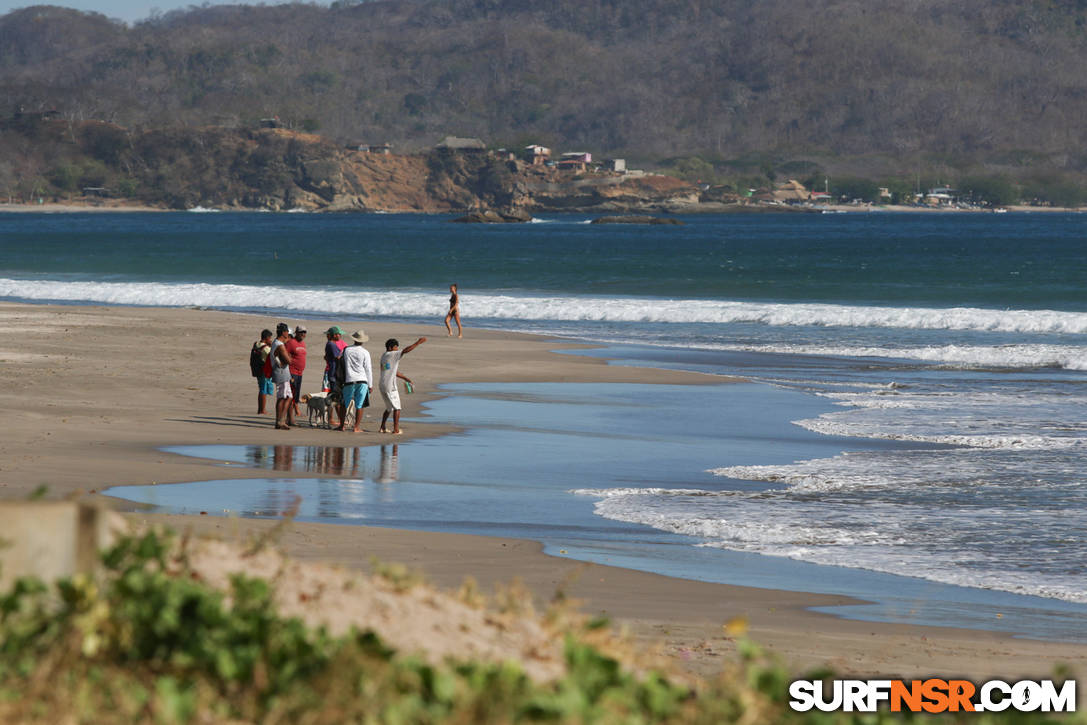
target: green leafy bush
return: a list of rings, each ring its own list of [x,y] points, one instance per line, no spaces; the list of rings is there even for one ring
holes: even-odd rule
[[[678,683],[657,672],[637,673],[588,642],[601,623],[591,622],[565,634],[566,675],[552,683],[535,682],[515,663],[452,661],[437,665],[393,651],[374,632],[356,632],[337,638],[275,613],[268,581],[235,575],[227,593],[204,585],[168,537],[152,533],[122,539],[102,557],[105,573],[96,579],[78,576],[50,585],[24,578],[0,598],[0,723],[290,723],[294,725],[339,725],[343,723],[500,723],[523,722],[600,723],[700,722],[797,723],[876,723],[910,721],[890,714],[792,713],[787,706],[790,672],[748,642],[740,642],[740,661],[717,680],[694,687]],[[972,724],[1059,721],[1004,713],[960,718]]]

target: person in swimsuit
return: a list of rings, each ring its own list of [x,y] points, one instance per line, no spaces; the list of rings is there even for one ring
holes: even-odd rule
[[[450,324],[450,320],[455,320],[458,330],[457,337],[462,338],[462,328],[459,307],[459,298],[456,284],[450,284],[450,291],[451,294],[448,311],[444,321],[449,336],[452,336],[452,330]]]

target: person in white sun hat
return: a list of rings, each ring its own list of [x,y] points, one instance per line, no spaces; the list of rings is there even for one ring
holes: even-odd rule
[[[353,344],[344,349],[340,362],[345,367],[344,384],[340,409],[341,422],[337,430],[345,430],[347,408],[354,404],[355,410],[355,418],[352,432],[357,433],[362,432],[361,426],[364,410],[369,404],[369,391],[372,386],[372,365],[370,353],[362,346],[369,338],[361,328],[350,336]]]

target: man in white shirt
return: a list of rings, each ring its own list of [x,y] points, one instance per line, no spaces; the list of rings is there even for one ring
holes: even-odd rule
[[[399,425],[401,406],[396,382],[397,378],[405,380],[410,387],[412,381],[398,371],[399,362],[401,357],[407,354],[426,341],[426,337],[420,337],[417,341],[401,351],[397,339],[390,339],[386,341],[386,352],[382,355],[379,365],[381,373],[379,387],[385,403],[385,409],[382,419],[380,432],[385,433],[389,432],[386,427],[388,419],[391,413],[393,417],[393,426],[392,434],[398,435],[402,433]]]
[[[338,364],[345,365],[344,387],[342,393],[342,403],[340,407],[341,422],[337,430],[344,431],[347,408],[353,403],[355,407],[355,419],[352,433],[360,433],[364,407],[369,405],[368,394],[372,384],[372,365],[370,353],[361,345],[369,339],[362,329],[351,334],[352,345],[344,349]]]

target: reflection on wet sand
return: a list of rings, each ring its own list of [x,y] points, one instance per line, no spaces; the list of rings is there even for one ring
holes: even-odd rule
[[[395,444],[390,446],[385,445],[381,446],[381,460],[379,473],[376,482],[381,483],[388,483],[398,481],[398,445]]]
[[[368,472],[377,474],[372,479],[372,483],[385,484],[397,482],[399,478],[399,445],[381,445],[379,453],[371,448],[351,447],[306,447],[282,445],[247,447],[246,458],[254,467],[289,472],[309,472],[331,474],[346,477],[342,479],[320,479],[315,482],[317,496],[300,494],[295,480],[281,478],[278,482],[286,487],[269,486],[261,490],[257,498],[242,513],[247,516],[282,516],[302,499],[316,505],[316,515],[324,520],[364,518],[370,503],[377,501],[387,505],[395,502],[395,488],[383,486],[376,490],[367,484]],[[379,454],[377,465],[367,465],[369,457],[377,458]]]
[[[358,447],[313,447],[282,445],[269,446],[246,446],[246,463],[253,467],[288,472],[316,473],[365,478],[367,458],[373,454],[373,449]],[[386,478],[386,468],[392,471],[389,481],[397,480],[397,446],[393,444],[391,453],[386,453],[387,446],[381,446],[381,478]],[[386,463],[386,458],[391,458],[391,463]]]

